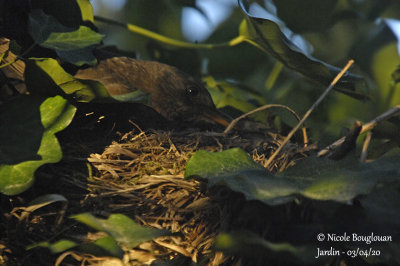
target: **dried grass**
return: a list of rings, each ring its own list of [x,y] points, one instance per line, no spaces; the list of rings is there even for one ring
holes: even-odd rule
[[[192,132],[182,132],[178,133],[157,131],[146,133],[141,131],[137,134],[129,133],[123,136],[120,142],[114,142],[101,154],[92,154],[88,160],[98,169],[89,180],[89,193],[86,198],[85,203],[91,206],[97,206],[101,209],[103,214],[114,213],[124,213],[145,226],[167,229],[178,235],[156,239],[144,248],[135,249],[128,252],[130,258],[124,258],[125,262],[130,264],[141,263],[148,263],[156,259],[169,259],[184,257],[188,257],[195,262],[201,261],[213,265],[218,265],[229,259],[220,253],[214,253],[211,248],[217,234],[230,224],[235,207],[235,202],[226,188],[214,188],[211,193],[201,181],[191,179],[187,180],[183,178],[186,163],[195,151],[201,149],[212,151],[218,151],[234,147],[240,147],[247,151],[257,163],[264,165],[269,155],[273,153],[282,139],[278,134],[268,133],[268,137],[260,138],[243,138],[237,135],[225,136],[215,134]],[[295,144],[290,144],[274,162],[269,170],[274,171],[282,171],[307,154],[314,147],[309,145],[306,149]]]

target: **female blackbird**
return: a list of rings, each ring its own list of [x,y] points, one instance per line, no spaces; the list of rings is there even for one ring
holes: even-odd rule
[[[128,100],[134,96],[134,100],[137,100],[139,93],[149,95],[149,102],[147,102],[152,108],[164,117],[173,122],[188,122],[194,124],[203,124],[216,123],[225,126],[229,124],[230,119],[226,116],[218,111],[215,106],[207,89],[190,76],[174,67],[159,62],[138,60],[125,57],[113,57],[101,61],[96,67],[79,70],[74,77],[81,79],[88,79],[101,82],[106,88],[109,94],[115,98],[120,99]]]

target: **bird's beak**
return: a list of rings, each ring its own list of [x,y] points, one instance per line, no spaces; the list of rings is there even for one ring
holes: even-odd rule
[[[229,117],[229,116],[220,112],[216,109],[214,110],[208,109],[203,113],[203,117],[207,120],[221,125],[225,127],[227,127],[233,119]]]

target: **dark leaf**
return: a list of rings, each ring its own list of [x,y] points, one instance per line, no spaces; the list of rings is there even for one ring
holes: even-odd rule
[[[88,25],[94,22],[93,15],[93,9],[89,0],[58,0],[56,1],[31,1],[32,9],[38,9],[43,10],[45,13],[54,17],[63,25],[73,28],[77,28],[84,23]]]
[[[31,201],[27,207],[23,209],[23,213],[21,215],[21,219],[28,216],[33,212],[52,203],[61,202],[66,206],[68,202],[68,200],[63,196],[59,194],[47,194],[36,198],[32,201]]]
[[[374,162],[366,164],[359,163],[357,158],[349,158],[339,161],[310,157],[302,160],[293,167],[278,175],[273,175],[256,163],[242,150],[238,148],[215,153],[204,151],[197,151],[187,163],[185,177],[198,176],[207,178],[210,185],[221,184],[225,185],[234,191],[242,193],[249,200],[259,200],[269,205],[277,205],[291,201],[300,194],[310,199],[323,200],[331,200],[341,202],[346,202],[358,196],[368,194],[380,182],[400,181],[400,155],[399,151],[387,155]]]
[[[70,51],[65,51],[57,50],[57,52],[58,56],[68,62],[73,64],[77,66],[82,66],[86,64],[90,65],[94,65],[98,62],[97,61],[96,57],[93,55],[92,51],[94,48],[93,46],[89,46],[81,49],[78,49]]]
[[[47,15],[41,10],[32,10],[29,16],[29,31],[35,42],[43,47],[55,50],[63,61],[74,63],[78,65],[89,64],[94,65],[96,61],[92,53],[95,46],[100,44],[102,40],[102,36],[88,27],[85,26],[81,26],[77,29],[67,27],[59,23],[54,17]],[[73,59],[70,58],[71,54],[74,54]]]
[[[250,257],[247,259],[262,258],[270,260],[283,261],[289,263],[297,263],[300,261],[303,263],[308,263],[312,264],[316,262],[315,256],[317,248],[314,246],[296,246],[289,243],[274,243],[264,239],[261,237],[253,233],[244,231],[237,231],[235,232],[220,234],[215,241],[214,248],[219,251],[223,251],[225,253]],[[322,259],[317,261],[321,263]]]
[[[293,42],[295,38],[299,39],[299,36],[294,35],[289,29],[277,24],[278,18],[271,17],[268,19],[257,16],[251,14],[250,9],[250,3],[246,0],[238,0],[243,11],[246,15],[246,20],[243,21],[240,27],[240,34],[246,38],[250,43],[256,46],[265,52],[271,55],[288,67],[321,84],[328,86],[335,76],[340,72],[339,68],[330,65],[314,58],[310,56],[304,45],[303,48]],[[364,81],[360,76],[354,75],[348,72],[338,83],[335,88],[340,91],[358,99],[367,99],[368,97],[365,93],[366,85]]]

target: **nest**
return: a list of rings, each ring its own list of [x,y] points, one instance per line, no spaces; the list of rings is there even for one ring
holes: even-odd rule
[[[213,252],[212,247],[215,238],[220,232],[228,229],[232,221],[232,215],[244,200],[242,197],[232,196],[232,192],[224,187],[208,188],[202,181],[191,179],[184,179],[185,165],[195,151],[201,149],[212,151],[219,151],[235,147],[240,147],[247,151],[254,161],[264,166],[267,158],[273,153],[283,139],[280,135],[271,133],[261,138],[244,138],[237,135],[224,136],[220,134],[204,133],[187,131],[178,133],[159,131],[130,133],[123,136],[119,142],[115,142],[108,146],[102,154],[92,154],[88,160],[98,169],[89,179],[89,193],[85,202],[106,214],[113,213],[124,213],[142,225],[157,228],[167,229],[180,235],[158,238],[151,242],[143,244],[136,249],[129,251],[125,262],[143,264],[158,260],[187,259],[212,265],[219,265],[232,259],[220,253]],[[269,171],[281,171],[294,164],[296,160],[305,157],[314,148],[313,146],[303,147],[296,144],[289,144],[269,167]]]

